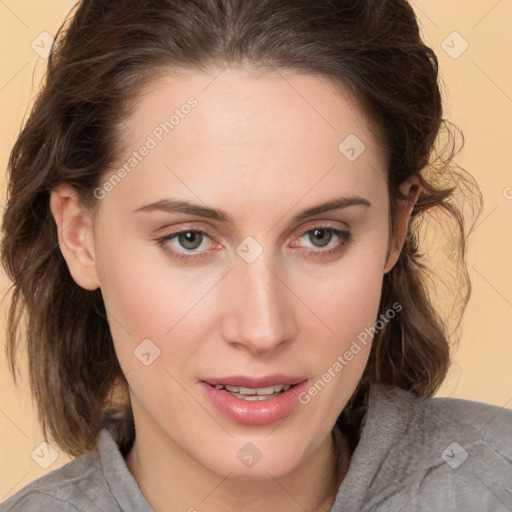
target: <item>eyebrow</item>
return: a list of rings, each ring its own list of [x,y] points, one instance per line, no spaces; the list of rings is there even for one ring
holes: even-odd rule
[[[134,213],[143,212],[165,211],[171,213],[183,213],[206,218],[229,224],[234,224],[233,218],[226,211],[211,208],[192,203],[188,201],[169,199],[164,199],[159,201],[143,206],[133,211]],[[360,196],[354,195],[345,197],[339,197],[318,205],[309,208],[299,213],[293,218],[293,222],[299,222],[311,216],[337,209],[345,208],[356,205],[361,205],[367,207],[371,207],[371,203],[366,199]]]

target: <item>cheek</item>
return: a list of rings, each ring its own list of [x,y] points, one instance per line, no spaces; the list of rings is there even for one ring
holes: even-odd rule
[[[323,374],[330,369],[338,375],[343,375],[336,381],[346,389],[353,389],[364,369],[370,351],[372,339],[372,330],[377,319],[382,283],[382,274],[367,267],[366,271],[358,273],[354,272],[340,277],[337,281],[336,291],[331,290],[330,294],[319,297],[318,306],[319,313],[331,330],[328,340],[323,340],[323,355],[319,372]]]
[[[374,234],[372,241],[354,248],[329,276],[309,276],[304,294],[310,304],[314,304],[314,310],[317,315],[328,328],[322,328],[322,332],[329,334],[316,341],[322,350],[318,350],[313,358],[316,376],[320,381],[318,386],[311,388],[311,396],[304,397],[305,403],[328,384],[329,390],[323,397],[331,396],[324,403],[327,408],[331,402],[335,403],[333,410],[341,410],[355,388],[364,370],[370,351],[380,303],[383,279],[383,271],[386,249],[386,236]],[[312,327],[303,327],[312,333]]]
[[[148,339],[159,346],[161,337],[174,323],[173,313],[178,314],[177,298],[173,304],[171,294],[163,295],[164,282],[147,261],[134,247],[134,244],[129,241],[117,239],[114,244],[107,236],[102,245],[97,259],[98,273],[103,297],[109,318],[109,323],[118,357],[122,365],[130,367],[135,361],[133,352],[143,340]],[[167,313],[166,317],[162,316],[163,304]]]
[[[135,353],[142,342],[152,347],[146,340],[150,340],[160,352],[161,357],[155,361],[155,367],[168,357],[167,352],[172,348],[173,360],[184,358],[196,349],[195,340],[204,339],[199,331],[204,326],[209,315],[204,310],[205,298],[213,287],[219,276],[204,269],[180,269],[169,264],[164,253],[146,241],[125,239],[111,243],[108,237],[100,246],[102,251],[98,254],[98,272],[103,297],[108,314],[110,326],[118,359],[126,374],[131,369],[139,369],[140,363]]]
[[[374,268],[367,266],[358,271],[353,268],[348,268],[344,271],[340,271],[338,275],[334,275],[320,284],[311,283],[305,297],[314,297],[315,307],[322,311],[332,320],[340,322],[344,325],[351,323],[356,323],[361,319],[371,317],[376,313],[380,299],[383,273]]]
[[[373,236],[371,242],[355,246],[328,272],[324,270],[316,274],[307,273],[304,296],[310,304],[314,305],[315,310],[332,330],[346,342],[348,337],[356,336],[362,331],[375,323],[381,296],[386,248],[386,237],[380,236]]]

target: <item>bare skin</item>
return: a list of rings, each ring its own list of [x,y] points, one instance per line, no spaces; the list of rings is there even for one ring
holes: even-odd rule
[[[311,383],[322,377],[362,330],[375,324],[384,275],[395,265],[405,238],[408,220],[420,187],[413,176],[400,189],[411,198],[401,204],[394,234],[389,231],[385,157],[360,108],[342,88],[322,77],[270,72],[258,73],[230,68],[210,74],[193,71],[165,76],[151,83],[132,110],[123,129],[124,152],[117,163],[120,168],[151,137],[157,142],[125,177],[106,192],[93,213],[81,210],[73,190],[64,185],[51,192],[51,207],[59,232],[60,246],[74,280],[87,290],[101,287],[118,358],[129,385],[137,436],[126,463],[155,512],[167,510],[328,511],[350,463],[346,440],[334,444],[331,435],[336,419],[358,384],[368,358],[370,342],[307,404],[300,404],[279,423],[254,426],[239,424],[216,410],[201,391],[199,381],[209,376],[285,374],[305,376]],[[221,210],[232,216],[232,223],[184,212],[136,211],[149,204],[171,198]],[[158,141],[154,130],[193,95],[198,104]],[[293,220],[302,211],[341,197],[358,198],[358,202]],[[350,160],[338,147],[352,133],[366,146],[357,158]],[[146,367],[133,353],[145,338],[161,351]],[[236,250],[251,236],[263,252],[249,264]],[[247,468],[236,455],[249,442],[262,454],[257,464]],[[187,229],[195,232],[193,248],[177,235],[158,244],[154,241]],[[335,468],[335,455],[339,451],[339,467]]]

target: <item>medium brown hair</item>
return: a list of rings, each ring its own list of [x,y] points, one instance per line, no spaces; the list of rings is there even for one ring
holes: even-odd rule
[[[363,378],[338,420],[354,449],[371,382],[396,385],[420,396],[432,396],[443,381],[450,363],[448,321],[436,307],[429,283],[437,283],[425,256],[420,251],[426,219],[441,215],[452,224],[450,261],[455,264],[455,282],[463,291],[454,317],[460,317],[471,291],[464,260],[466,237],[463,210],[456,200],[458,190],[480,201],[479,191],[469,175],[451,163],[456,148],[450,127],[443,119],[437,57],[422,41],[414,12],[406,0],[154,0],[82,0],[59,31],[42,88],[10,155],[7,209],[3,218],[2,262],[13,285],[7,328],[7,358],[16,382],[17,349],[21,338],[27,351],[31,387],[43,432],[73,457],[93,448],[108,417],[105,412],[124,402],[129,415],[127,384],[115,354],[101,290],[87,291],[76,284],[59,249],[57,229],[49,209],[50,191],[63,182],[77,190],[82,206],[93,209],[96,201],[93,193],[117,158],[121,123],[129,113],[129,105],[144,85],[160,73],[173,69],[218,69],[231,63],[271,70],[287,69],[332,78],[355,97],[377,133],[388,160],[388,180],[391,227],[400,197],[398,186],[413,173],[419,174],[423,189],[412,214],[407,240],[397,263],[384,278],[380,315],[399,303],[403,309],[376,334]]]

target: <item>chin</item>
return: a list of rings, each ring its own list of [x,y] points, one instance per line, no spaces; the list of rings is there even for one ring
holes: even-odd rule
[[[217,473],[225,476],[229,474],[229,480],[268,480],[272,478],[284,477],[295,471],[307,455],[298,449],[298,444],[290,435],[288,443],[283,443],[281,439],[276,438],[273,443],[269,438],[255,439],[251,440],[250,435],[246,438],[229,444],[231,445],[217,454],[209,452],[212,457],[216,456],[220,458],[203,462]]]

